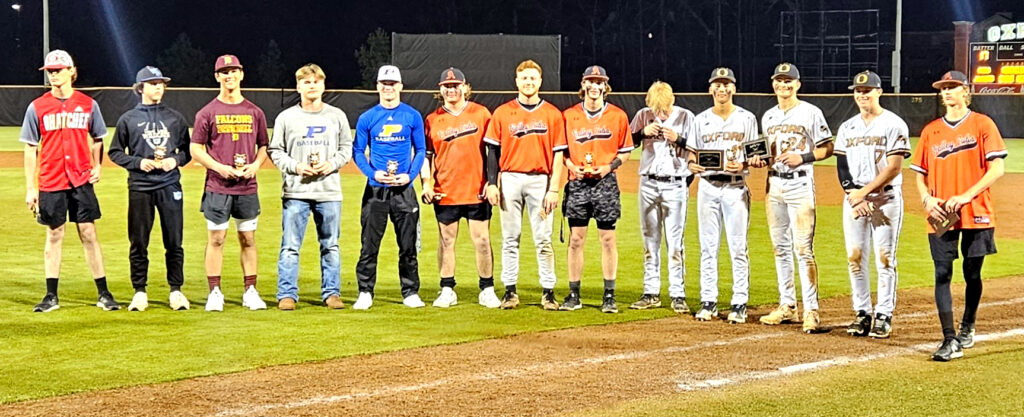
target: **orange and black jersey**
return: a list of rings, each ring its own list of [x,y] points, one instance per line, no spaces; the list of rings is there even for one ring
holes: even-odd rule
[[[440,200],[439,205],[450,205],[476,204],[481,202],[480,195],[486,183],[484,172],[484,146],[483,139],[491,114],[484,106],[469,101],[458,114],[441,107],[427,116],[425,122],[427,155],[432,157],[433,162],[434,192],[447,195]]]
[[[543,100],[537,106],[528,110],[521,105],[516,98],[495,109],[483,140],[490,145],[500,146],[500,171],[550,175],[555,152],[567,149],[562,113],[555,106]]]
[[[590,154],[592,158],[591,166],[596,167],[609,164],[616,158],[619,153],[628,153],[634,149],[628,116],[618,107],[608,103],[595,115],[588,114],[581,103],[573,106],[564,111],[562,115],[565,119],[569,158],[574,165],[585,166],[586,155]]]

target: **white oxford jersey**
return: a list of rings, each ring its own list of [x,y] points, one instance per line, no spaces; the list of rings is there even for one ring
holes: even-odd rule
[[[820,109],[809,103],[800,101],[796,106],[785,112],[777,105],[768,110],[762,117],[762,128],[767,141],[771,155],[776,156],[789,152],[800,154],[811,152],[818,146],[831,140],[832,133]],[[813,170],[812,164],[802,164],[794,169],[780,162],[774,162],[770,169],[782,173],[805,171],[809,175]]]
[[[845,188],[866,186],[888,165],[887,157],[894,154],[902,154],[905,158],[910,156],[908,126],[899,116],[887,110],[886,109],[867,126],[859,113],[843,123],[837,132],[834,153],[838,155],[845,155],[854,184],[840,184]],[[899,173],[889,184],[898,189],[902,184],[902,173]]]
[[[709,108],[696,116],[687,137],[687,148],[694,152],[701,150],[720,150],[724,151],[725,162],[744,162],[745,158],[742,146],[743,142],[757,140],[757,125],[756,116],[742,107],[736,106],[732,114],[725,120],[713,113],[713,108]],[[702,176],[721,174],[736,175],[728,172],[707,170]],[[748,174],[745,169],[742,174]]]
[[[669,177],[686,177],[690,174],[683,150],[660,137],[652,137],[644,136],[642,140],[642,150],[640,162],[639,174]],[[660,121],[653,111],[646,107],[640,110],[634,117],[630,124],[630,131],[638,132],[648,125],[654,123],[674,131],[680,137],[685,138],[694,119],[693,112],[674,105],[668,119]]]

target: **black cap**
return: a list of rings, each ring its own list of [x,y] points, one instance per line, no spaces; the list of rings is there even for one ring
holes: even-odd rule
[[[795,65],[787,62],[783,62],[778,65],[775,69],[775,71],[771,79],[775,79],[784,76],[794,79],[799,80],[800,76],[798,69]]]
[[[450,67],[443,71],[440,76],[438,85],[460,83],[466,83],[466,78],[463,72],[455,67]]]
[[[606,71],[603,67],[597,65],[593,65],[588,67],[582,75],[582,79],[599,79],[607,81],[609,78]]]
[[[878,88],[882,88],[882,83],[880,77],[872,71],[867,70],[855,75],[853,80],[853,84],[848,87],[849,90],[853,90],[858,87]]]
[[[944,74],[939,81],[937,81],[932,84],[933,88],[941,89],[943,85],[950,84],[957,84],[965,86],[969,84],[967,76],[963,73],[959,71],[949,71]]]
[[[162,72],[158,68],[151,66],[146,66],[139,70],[136,76],[136,83],[143,83],[148,81],[159,80],[165,82],[172,80],[170,78],[163,76]]]
[[[716,80],[723,79],[729,80],[730,82],[735,83],[736,79],[734,73],[730,68],[724,67],[720,67],[713,70],[708,82],[711,83],[715,82]]]

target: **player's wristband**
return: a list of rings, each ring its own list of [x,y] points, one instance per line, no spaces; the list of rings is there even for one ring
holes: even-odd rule
[[[813,152],[809,152],[801,155],[803,164],[804,163],[812,163],[816,160],[815,156]]]
[[[614,171],[622,165],[622,160],[618,158],[614,158],[610,165],[610,171],[614,172]]]

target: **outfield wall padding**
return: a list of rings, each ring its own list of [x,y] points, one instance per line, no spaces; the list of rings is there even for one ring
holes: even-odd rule
[[[1024,95],[979,95],[975,94],[971,107],[992,117],[1005,137],[1024,138]],[[918,136],[924,125],[940,116],[943,109],[935,94],[884,95],[881,100],[883,106],[901,116],[907,123],[912,136]],[[0,87],[0,126],[21,126],[27,105],[46,90],[40,87]],[[97,101],[108,125],[113,126],[120,115],[137,104],[138,96],[129,88],[125,87],[81,88]],[[361,113],[377,103],[377,93],[373,91],[345,90],[329,90],[325,95],[325,101],[345,111],[353,128]],[[834,132],[843,121],[857,114],[857,109],[850,95],[801,95],[802,99],[820,108]],[[181,112],[191,125],[197,111],[216,96],[218,89],[202,89],[170,88],[165,97],[165,103]],[[294,90],[276,89],[245,90],[243,95],[265,111],[270,127],[280,111],[297,103],[298,97]],[[739,93],[735,99],[736,103],[759,116],[777,103],[773,95]],[[402,93],[402,99],[425,115],[438,106],[434,91],[407,91]],[[612,93],[608,101],[622,108],[631,116],[644,105],[644,93]],[[711,99],[707,94],[695,93],[676,94],[676,104],[697,113],[711,106]],[[474,92],[471,99],[492,110],[517,95],[513,92]],[[541,95],[557,107],[564,109],[581,101],[575,93],[556,92]]]

